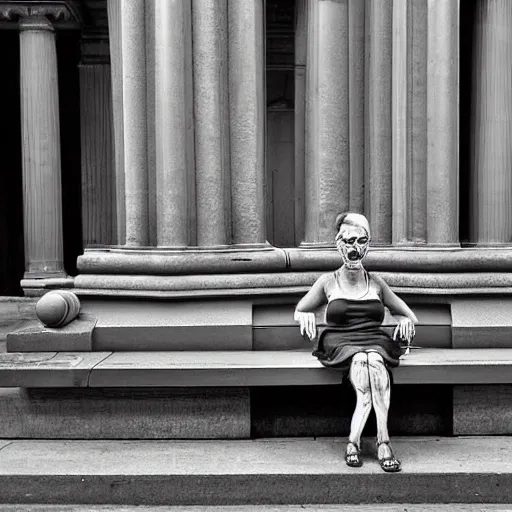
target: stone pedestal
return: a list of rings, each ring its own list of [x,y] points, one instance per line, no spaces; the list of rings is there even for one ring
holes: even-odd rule
[[[471,139],[471,194],[470,219],[471,241],[480,244],[509,244],[512,240],[512,88],[510,69],[512,65],[512,3],[506,0],[479,0],[476,4],[476,13],[473,37],[473,62]]]
[[[305,191],[305,244],[332,244],[335,235],[334,224],[337,213],[349,208],[349,156],[348,152],[349,108],[348,93],[349,89],[348,44],[348,1],[326,1],[314,0],[309,4],[308,23],[308,63],[306,89],[306,164]]]

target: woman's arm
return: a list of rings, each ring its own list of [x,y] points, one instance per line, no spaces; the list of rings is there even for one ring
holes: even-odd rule
[[[295,310],[294,319],[300,323],[300,330],[301,334],[306,333],[310,339],[316,338],[316,324],[314,311],[327,301],[324,289],[324,285],[328,275],[324,275],[317,279],[317,280],[307,294],[299,302]]]
[[[410,342],[415,333],[414,324],[418,324],[418,319],[414,313],[404,301],[395,294],[384,280],[378,276],[372,276],[372,279],[379,285],[381,292],[382,303],[388,308],[393,316],[403,317],[399,321],[395,334],[399,333],[400,337]]]

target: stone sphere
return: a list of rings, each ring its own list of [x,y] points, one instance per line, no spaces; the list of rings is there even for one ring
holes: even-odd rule
[[[36,315],[43,324],[48,327],[61,327],[72,321],[78,315],[80,308],[80,303],[78,298],[73,292],[66,290],[57,290],[46,293],[36,304]]]

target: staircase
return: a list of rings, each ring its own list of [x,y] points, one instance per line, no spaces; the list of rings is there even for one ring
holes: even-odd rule
[[[7,337],[7,353],[0,354],[0,483],[0,503],[232,506],[295,504],[458,503],[512,503],[511,418],[512,351],[507,347],[453,348],[454,313],[443,304],[416,304],[414,308],[420,320],[416,342],[418,346],[395,372],[390,427],[394,448],[403,465],[402,474],[388,475],[379,468],[373,444],[375,425],[370,417],[363,449],[363,468],[348,468],[342,459],[354,401],[353,392],[337,372],[322,367],[310,354],[312,345],[302,339],[291,317],[295,298],[244,297],[176,302],[82,299],[82,317],[62,329],[43,329],[33,323]]]

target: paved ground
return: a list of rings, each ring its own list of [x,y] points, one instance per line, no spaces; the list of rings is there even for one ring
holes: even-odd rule
[[[270,506],[185,507],[157,507],[135,506],[131,507],[119,506],[72,506],[24,505],[0,505],[0,512],[120,512],[249,512],[512,512],[512,505],[462,505],[458,504],[442,505],[424,505],[398,504],[396,505],[357,505],[353,506],[335,505],[310,505]]]

